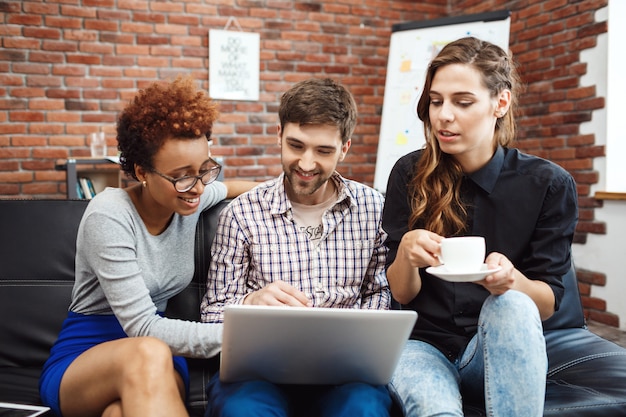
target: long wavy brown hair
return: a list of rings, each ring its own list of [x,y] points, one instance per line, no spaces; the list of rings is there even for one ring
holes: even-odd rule
[[[444,236],[460,235],[467,230],[467,211],[460,198],[461,181],[463,173],[459,164],[449,155],[442,152],[433,131],[429,116],[430,102],[430,91],[433,79],[438,69],[451,64],[469,64],[481,73],[483,83],[493,97],[497,97],[505,88],[511,91],[511,105],[505,116],[497,119],[494,134],[494,150],[499,145],[506,146],[513,142],[515,135],[515,125],[514,114],[516,110],[519,80],[512,58],[501,48],[491,43],[471,37],[466,37],[447,44],[431,62],[428,68],[423,90],[417,106],[417,113],[424,126],[426,144],[422,155],[417,164],[416,175],[408,186],[411,199],[412,212],[409,218],[409,228],[421,227]]]

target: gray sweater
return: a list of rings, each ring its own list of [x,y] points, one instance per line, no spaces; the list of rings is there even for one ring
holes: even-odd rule
[[[80,223],[77,239],[76,274],[70,311],[83,314],[115,314],[128,336],[151,336],[159,338],[171,347],[173,354],[191,357],[212,357],[221,349],[222,325],[162,318],[156,313],[165,311],[168,300],[188,286],[194,274],[194,247],[196,226],[201,211],[224,199],[227,191],[224,183],[214,182],[205,188],[198,211],[191,215],[185,216],[175,214],[170,224],[164,232],[157,236],[150,235],[126,191],[118,188],[108,188],[96,196],[89,204]]]

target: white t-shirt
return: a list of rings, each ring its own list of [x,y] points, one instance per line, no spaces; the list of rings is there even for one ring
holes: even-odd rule
[[[306,233],[310,240],[317,246],[323,234],[323,228],[322,217],[325,211],[330,208],[336,203],[338,196],[336,190],[329,199],[319,204],[313,205],[307,205],[298,203],[291,201],[293,218],[301,232]]]

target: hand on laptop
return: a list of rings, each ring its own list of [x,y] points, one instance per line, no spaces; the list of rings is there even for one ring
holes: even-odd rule
[[[306,295],[306,294],[286,282],[278,280],[257,291],[250,293],[244,300],[244,304],[263,305],[280,306],[280,305],[300,307],[311,307],[312,303]]]

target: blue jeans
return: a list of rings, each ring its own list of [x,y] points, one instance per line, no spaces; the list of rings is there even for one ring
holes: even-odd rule
[[[291,385],[278,385],[265,381],[251,381],[236,383],[221,383],[217,374],[209,382],[207,391],[208,397],[208,407],[205,413],[205,417],[267,417],[278,416],[282,417],[293,416],[350,417],[358,416],[369,417],[388,417],[391,406],[391,398],[386,386],[375,386],[359,383],[355,383],[333,386]]]
[[[391,389],[402,400],[406,417],[447,416],[463,416],[462,394],[474,398],[484,398],[487,415],[498,417],[538,417],[543,415],[547,367],[547,357],[542,325],[536,306],[530,298],[521,292],[511,290],[500,296],[489,296],[481,308],[477,333],[470,341],[458,359],[452,362],[441,352],[430,344],[416,340],[409,340],[404,350],[391,382]]]

